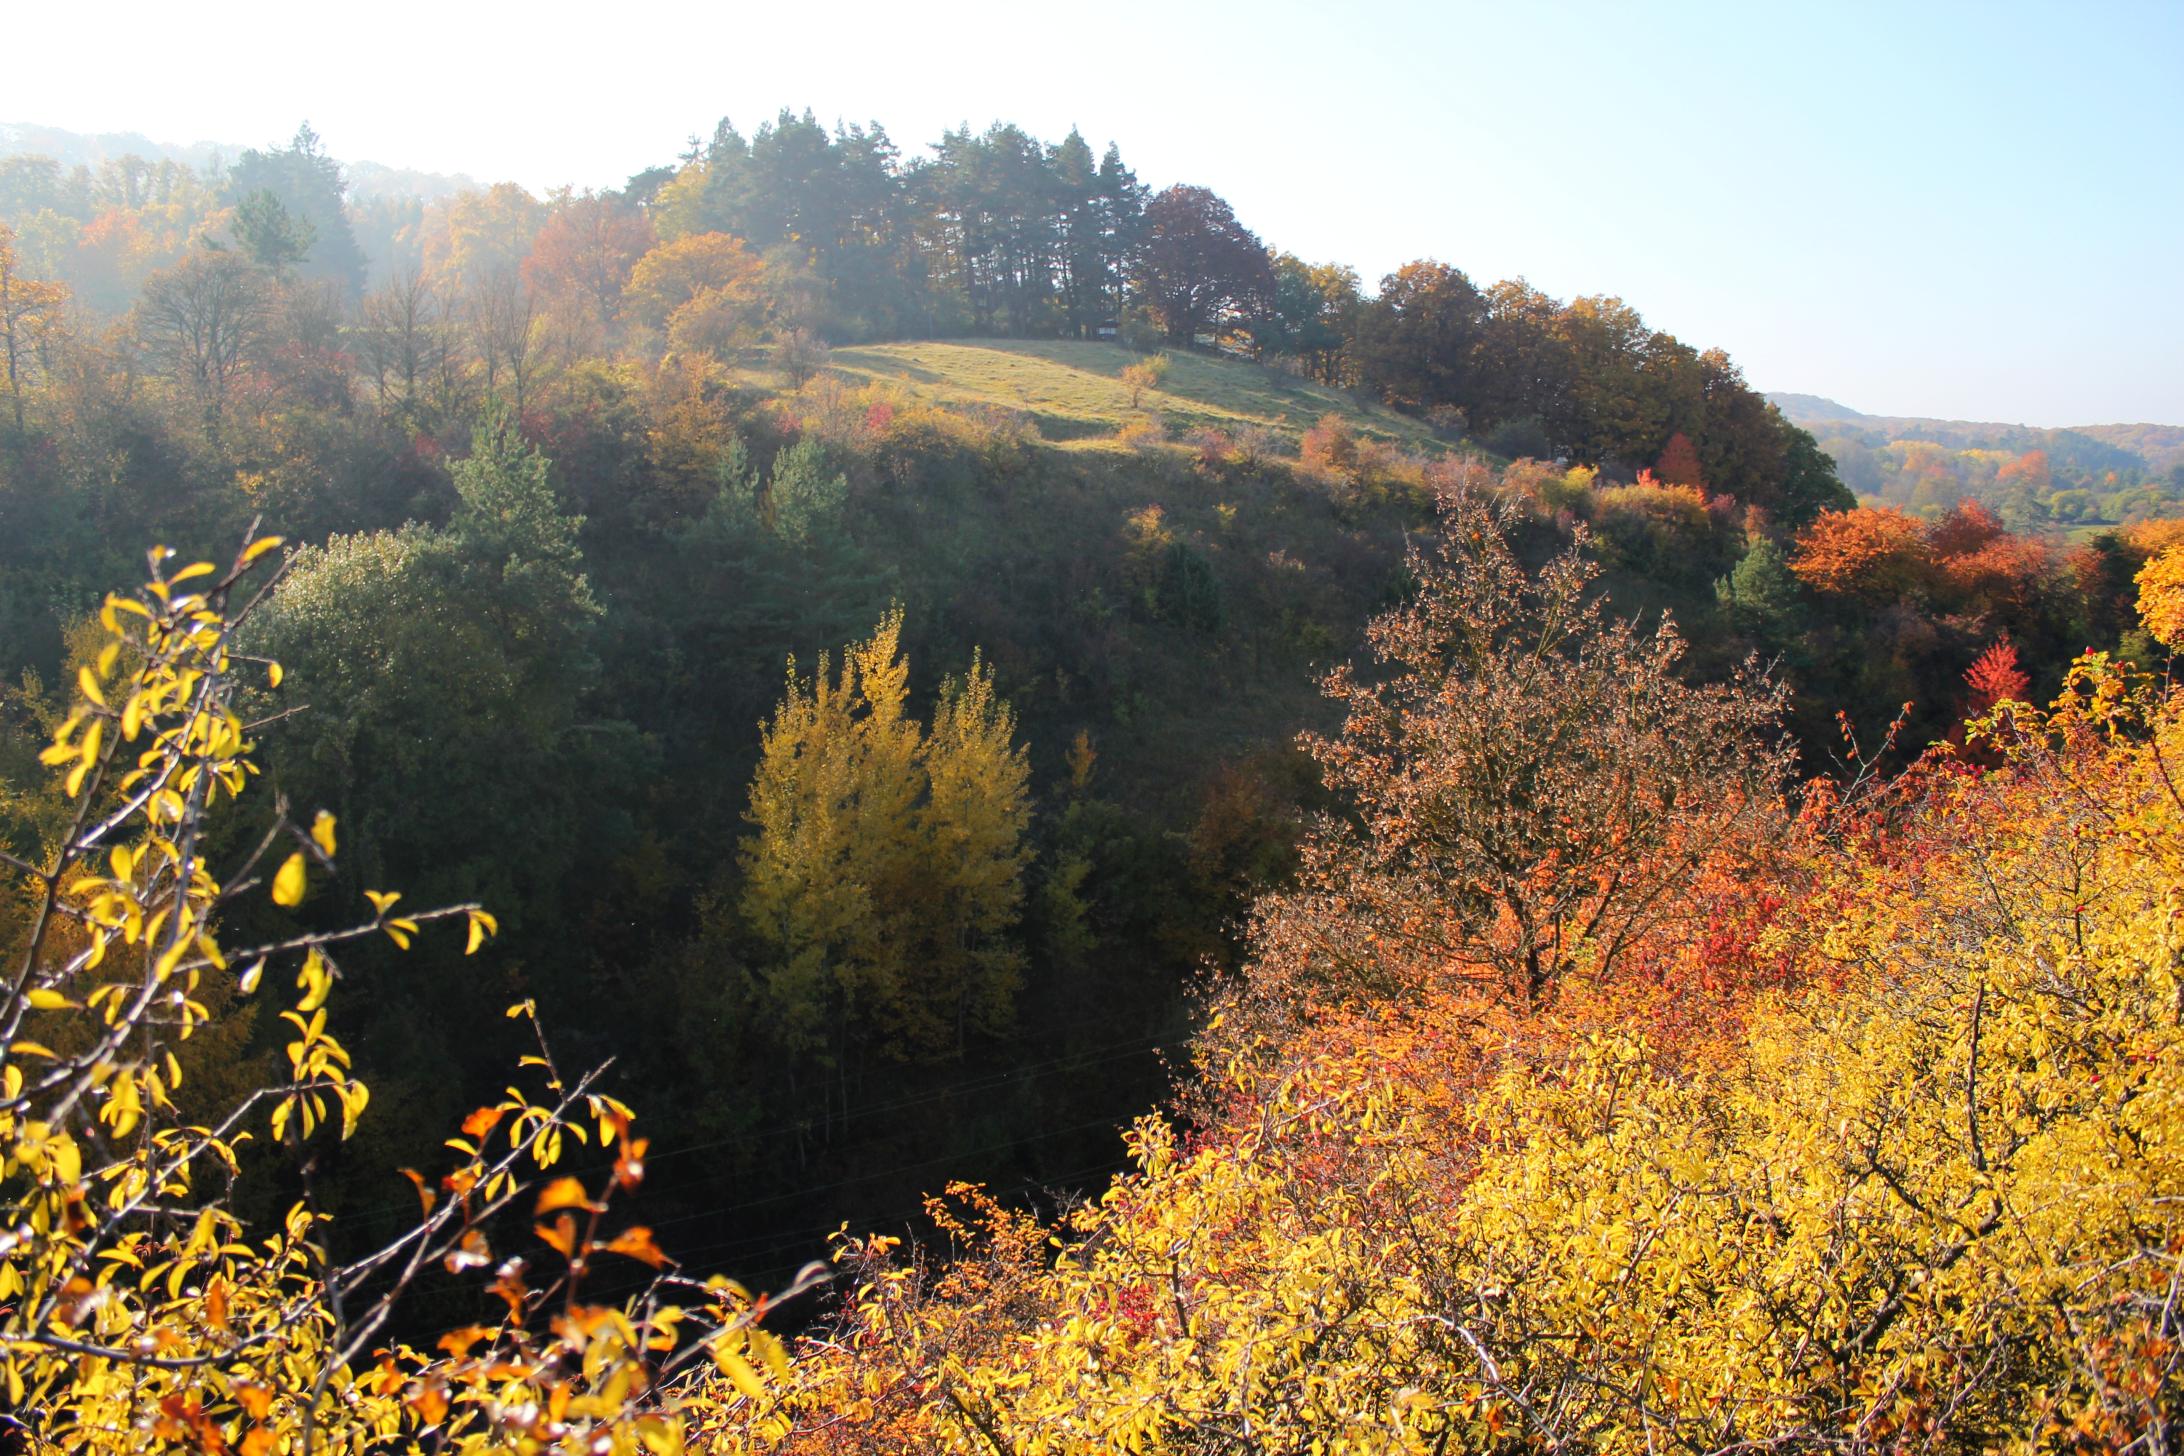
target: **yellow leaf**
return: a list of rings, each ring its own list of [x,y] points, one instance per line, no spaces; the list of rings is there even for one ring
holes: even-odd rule
[[[267,552],[276,549],[284,543],[285,538],[278,536],[268,536],[253,542],[242,552],[241,563],[246,566],[250,564]]]
[[[481,909],[468,911],[468,937],[465,954],[472,954],[479,948],[487,937],[498,933],[497,919]]]
[[[331,857],[336,853],[335,826],[335,816],[323,809],[316,813],[310,832],[312,840],[326,856]]]
[[[60,1009],[73,1007],[77,1004],[60,992],[49,988],[32,988],[26,992],[26,998],[31,1007],[43,1010]]]
[[[301,903],[306,885],[306,867],[304,854],[299,851],[291,854],[284,862],[275,876],[272,889],[272,897],[276,904],[286,907],[293,907]]]
[[[283,679],[283,670],[279,662],[268,662],[267,667],[268,686],[277,688]]]
[[[722,1345],[716,1345],[714,1352],[716,1362],[744,1397],[756,1400],[764,1394],[764,1386],[754,1370],[740,1355]]]

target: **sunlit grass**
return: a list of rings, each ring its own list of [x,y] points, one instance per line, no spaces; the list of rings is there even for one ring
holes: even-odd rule
[[[1174,434],[1208,426],[1232,429],[1259,425],[1292,440],[1328,412],[1343,415],[1357,430],[1421,449],[1434,439],[1419,423],[1346,394],[1250,363],[1175,351],[1161,389],[1145,392],[1135,413],[1120,372],[1139,356],[1122,346],[1099,342],[984,340],[893,343],[835,349],[831,367],[849,377],[894,383],[919,397],[954,406],[977,405],[1023,412],[1049,440],[1066,441],[1108,437],[1137,414],[1156,415]]]

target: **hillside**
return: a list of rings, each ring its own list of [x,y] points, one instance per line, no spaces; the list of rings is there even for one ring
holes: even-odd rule
[[[1106,440],[1137,414],[1121,372],[1141,357],[1118,343],[1041,340],[966,340],[877,344],[834,351],[831,362],[836,371],[858,378],[900,385],[922,401],[952,407],[986,407],[1022,412],[1045,440],[1063,442]],[[1177,437],[1200,428],[1265,428],[1292,442],[1325,414],[1336,413],[1358,431],[1418,450],[1436,446],[1435,436],[1419,422],[1349,394],[1250,362],[1179,352],[1169,355],[1169,369],[1159,389],[1145,392],[1141,411],[1157,415]]]

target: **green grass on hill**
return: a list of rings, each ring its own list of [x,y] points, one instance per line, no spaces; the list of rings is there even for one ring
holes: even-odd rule
[[[1118,376],[1140,356],[1117,344],[1076,341],[977,340],[892,343],[835,349],[830,357],[834,370],[849,377],[892,383],[940,405],[997,407],[1026,413],[1044,438],[1060,442],[1105,440],[1133,417],[1129,391]],[[1420,423],[1347,394],[1250,363],[1175,351],[1162,389],[1145,394],[1140,413],[1156,416],[1176,435],[1209,425],[1229,429],[1258,425],[1293,440],[1327,412],[1344,416],[1356,430],[1420,450],[1438,447],[1434,436]]]

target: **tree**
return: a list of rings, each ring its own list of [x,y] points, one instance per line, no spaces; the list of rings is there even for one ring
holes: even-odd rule
[[[2017,648],[2005,637],[1989,645],[1962,676],[1971,694],[1966,717],[1977,717],[1988,712],[2001,702],[2022,700],[2030,685],[2030,676],[2020,669]]]
[[[1797,629],[1804,610],[1796,577],[1791,572],[1784,552],[1778,543],[1764,537],[1754,541],[1732,571],[1717,583],[1715,595],[1736,628],[1772,653],[1795,649],[1800,635]]]
[[[1360,309],[1352,351],[1361,377],[1392,402],[1421,409],[1435,405],[1466,405],[1474,398],[1475,358],[1482,336],[1486,302],[1462,271],[1427,259],[1407,264],[1382,280],[1379,295]]]
[[[200,251],[148,281],[137,309],[138,332],[148,349],[196,396],[209,422],[217,428],[235,382],[265,328],[270,300],[265,275],[238,256],[224,251]]]
[[[1780,417],[1780,412],[1769,405],[1782,441],[1783,461],[1781,481],[1772,500],[1755,502],[1768,506],[1785,529],[1802,529],[1823,512],[1849,510],[1857,505],[1856,495],[1840,479],[1833,459],[1822,449],[1812,434]]]
[[[1275,280],[1267,252],[1257,236],[1240,225],[1227,203],[1205,188],[1178,185],[1156,195],[1144,208],[1144,243],[1137,262],[1136,287],[1163,322],[1170,342],[1188,347],[1202,334],[1218,338],[1265,312],[1272,304]]]
[[[286,148],[245,151],[229,172],[228,196],[237,209],[238,236],[255,255],[264,246],[285,262],[296,264],[305,278],[334,282],[352,300],[362,289],[367,263],[350,227],[345,206],[346,183],[340,165],[323,153],[319,136],[304,122]],[[272,258],[257,259],[274,267]]]
[[[24,277],[18,264],[12,230],[0,224],[0,363],[10,396],[15,426],[19,431],[24,425],[23,382],[30,360],[57,328],[67,292],[61,284]]]
[[[1706,485],[1697,450],[1688,436],[1679,430],[1673,433],[1654,466],[1654,475],[1667,485],[1692,487],[1704,491]]]
[[[2172,545],[2150,558],[2134,578],[2138,593],[2138,608],[2146,632],[2171,651],[2184,651],[2184,545]]]
[[[1784,695],[1750,668],[1727,684],[1694,687],[1677,677],[1684,642],[1667,620],[1650,632],[1604,617],[1582,531],[1569,549],[1534,576],[1520,564],[1506,537],[1514,518],[1466,493],[1445,502],[1439,551],[1410,558],[1416,596],[1369,627],[1376,671],[1336,670],[1324,686],[1346,714],[1339,736],[1304,740],[1347,812],[1322,823],[1306,841],[1304,889],[1263,900],[1250,935],[1271,995],[1408,996],[1429,985],[1480,984],[1520,1008],[1539,1008],[1580,965],[1604,977],[1624,950],[1675,913],[1673,891],[1707,866],[1749,851],[1773,814],[1790,757],[1778,730]]]
[[[1674,425],[1664,378],[1651,368],[1661,336],[1648,329],[1638,312],[1616,297],[1580,297],[1558,313],[1555,327],[1571,371],[1567,436],[1556,443],[1569,446],[1580,458],[1596,463],[1615,461],[1633,465],[1656,457]]]
[[[1269,312],[1251,325],[1254,346],[1262,355],[1289,356],[1303,363],[1310,377],[1329,385],[1343,385],[1351,365],[1346,353],[1363,301],[1355,270],[1335,264],[1311,265],[1286,252],[1274,259],[1274,296]]]
[[[291,215],[275,193],[265,188],[244,195],[235,205],[231,233],[250,261],[279,279],[286,276],[309,255],[316,231],[308,220]]]
[[[1877,604],[1905,599],[1923,588],[1930,568],[1930,550],[1922,522],[1892,507],[1859,508],[1824,512],[1798,534],[1789,569],[1815,591]]]
[[[456,294],[476,289],[492,280],[518,276],[547,218],[547,209],[531,193],[516,184],[503,182],[483,190],[466,191],[433,206],[424,217],[422,251],[424,271],[437,288]]]
[[[1130,409],[1139,409],[1142,395],[1148,391],[1158,391],[1169,370],[1170,362],[1165,354],[1143,359],[1126,366],[1121,372],[1120,381],[1130,392]]]
[[[396,407],[417,410],[452,346],[439,324],[435,293],[418,267],[402,269],[363,301],[359,349],[371,373],[382,414],[391,413]]]
[[[483,366],[485,388],[489,393],[503,388],[504,376],[510,401],[520,416],[539,362],[537,343],[538,300],[518,269],[500,266],[471,274],[459,300],[475,354]]]
[[[525,278],[545,296],[549,308],[575,312],[598,330],[608,329],[621,315],[625,291],[638,263],[656,244],[652,222],[636,205],[612,194],[564,199],[547,218],[522,265]]]
[[[711,231],[682,237],[653,248],[635,265],[627,294],[634,314],[648,326],[662,332],[671,350],[724,354],[755,334],[764,312],[763,279],[766,265],[737,238]]]
[[[870,1043],[894,1058],[962,1051],[969,1031],[998,1031],[1012,1015],[1017,959],[1007,939],[1021,906],[1029,770],[1008,709],[994,695],[990,674],[975,657],[968,677],[944,685],[930,734],[907,714],[907,662],[900,652],[901,613],[884,616],[871,638],[844,651],[838,672],[825,656],[809,681],[790,671],[787,693],[766,726],[746,817],[753,827],[740,852],[742,916],[764,950],[758,973],[761,1004],[782,1044],[848,1078],[851,1061]]]

